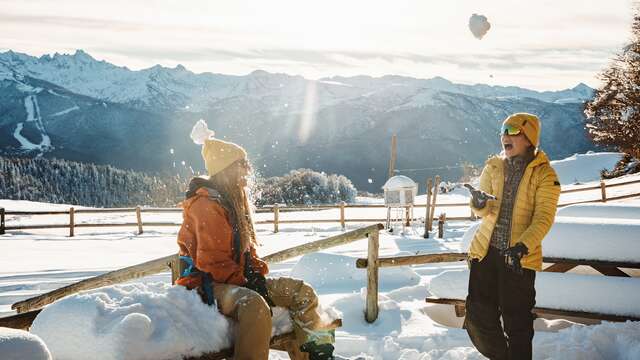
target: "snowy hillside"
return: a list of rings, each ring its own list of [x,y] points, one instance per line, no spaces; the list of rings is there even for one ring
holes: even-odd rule
[[[270,276],[297,276],[314,285],[324,307],[339,312],[344,324],[336,333],[336,351],[341,355],[359,359],[393,360],[402,359],[482,359],[461,328],[442,325],[443,319],[455,317],[452,309],[444,309],[425,304],[424,297],[442,290],[442,283],[457,295],[464,292],[465,263],[442,263],[380,269],[380,316],[374,324],[365,323],[363,315],[367,271],[355,268],[355,259],[367,255],[367,239],[271,265]],[[103,353],[102,359],[120,358],[124,351],[141,359],[157,356],[158,352],[173,354],[198,349],[211,349],[229,342],[228,334],[219,332],[193,337],[169,344],[165,338],[182,339],[180,328],[197,326],[202,318],[213,319],[219,315],[198,302],[194,294],[165,286],[171,276],[164,272],[127,285],[121,285],[70,297],[50,308],[36,319],[31,347],[72,360]],[[75,237],[69,239],[67,229],[50,229],[10,231],[0,237],[0,254],[13,254],[0,262],[0,316],[9,315],[12,303],[104,272],[175,253],[177,227],[146,227],[143,234],[137,235],[136,228],[78,228]],[[635,359],[640,353],[640,322],[630,322],[583,326],[568,321],[538,319],[534,344],[534,359]],[[580,247],[581,254],[607,247],[611,240],[601,242],[609,230],[624,235],[624,250],[610,248],[608,253],[618,256],[636,253],[634,229],[640,226],[640,198],[571,207],[560,211],[562,225],[550,235],[550,251],[563,251],[562,239],[582,234],[569,240],[593,245]],[[380,232],[380,256],[461,251],[474,221],[452,221],[446,223],[444,239],[421,237],[425,226],[418,221],[403,234]],[[318,223],[309,224],[282,224],[279,233],[273,233],[273,225],[257,225],[258,238],[262,245],[258,250],[262,256],[294,246],[341,233],[339,223]],[[591,163],[600,165],[614,154],[579,155],[559,162],[558,170],[571,178],[596,178],[598,169],[580,174],[571,172]],[[610,303],[604,300],[606,294],[586,292],[587,303],[602,311],[611,311],[610,305],[636,313],[637,306],[624,302],[638,295],[618,296]],[[571,296],[571,289],[563,285],[562,274],[552,274],[542,284],[540,301],[546,304],[568,303],[565,298],[553,295],[558,285],[566,289],[563,296]],[[607,288],[621,286],[632,289],[637,287],[637,277],[621,279],[590,275],[571,274],[583,286],[594,285],[587,278],[592,278]],[[69,215],[23,216],[7,216],[7,224],[67,224]],[[0,206],[10,210],[62,210],[70,206],[18,201],[0,200]],[[76,214],[76,222],[130,222],[135,214]],[[338,209],[312,212],[281,212],[281,220],[304,219],[338,219]],[[348,208],[345,213],[348,218],[384,218],[384,209]],[[562,194],[560,203],[599,199],[600,190]],[[143,213],[144,221],[180,222],[180,213]],[[611,188],[610,195],[620,195],[640,192],[640,183]],[[462,193],[438,195],[438,203],[457,203],[469,199]],[[437,208],[451,216],[467,216],[469,209],[465,207]],[[577,230],[581,223],[590,224],[589,238]],[[272,213],[256,214],[256,221],[272,219]],[[3,337],[16,336],[23,340],[26,336],[0,332],[0,349]],[[271,359],[287,359],[285,353],[271,352]],[[196,308],[191,315],[179,311],[181,306]],[[637,173],[615,181],[640,180]],[[218,321],[217,331],[225,330],[228,323]],[[378,203],[379,199],[359,199],[363,203]],[[347,228],[352,229],[366,224],[349,223]],[[588,187],[599,183],[591,180],[582,186]]]

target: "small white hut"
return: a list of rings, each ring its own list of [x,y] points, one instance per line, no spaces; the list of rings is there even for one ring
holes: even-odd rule
[[[383,185],[385,205],[387,208],[387,228],[390,229],[392,208],[395,208],[400,211],[400,215],[395,217],[402,221],[404,216],[403,226],[408,223],[413,216],[413,207],[418,189],[418,184],[408,177],[402,175],[398,175],[391,178]]]

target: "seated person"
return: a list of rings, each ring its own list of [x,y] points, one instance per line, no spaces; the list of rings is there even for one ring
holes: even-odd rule
[[[183,204],[183,223],[178,234],[179,254],[191,265],[177,283],[191,289],[196,289],[209,305],[216,304],[221,313],[237,321],[235,340],[234,359],[268,359],[272,325],[270,306],[287,307],[292,317],[297,346],[293,351],[296,358],[321,359],[333,359],[334,330],[324,328],[318,310],[318,298],[313,289],[301,280],[286,277],[265,278],[269,267],[256,254],[256,237],[252,221],[247,191],[247,178],[252,171],[245,150],[238,145],[213,138],[203,121],[195,126],[204,126],[207,136],[203,139],[192,136],[197,143],[204,143],[202,153],[209,176],[192,178]]]

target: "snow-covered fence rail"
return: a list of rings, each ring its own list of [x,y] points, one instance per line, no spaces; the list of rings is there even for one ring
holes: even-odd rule
[[[13,304],[12,308],[19,313],[23,313],[36,310],[64,297],[82,291],[89,290],[104,286],[116,284],[170,270],[172,271],[172,279],[175,280],[179,271],[179,263],[177,254],[167,256],[113,271],[94,277],[83,280]],[[262,258],[268,263],[277,263],[291,258],[360,240],[366,238],[370,239],[375,238],[377,243],[378,233],[383,228],[383,224],[375,224],[316,241],[277,252]],[[33,313],[34,318],[37,313]]]
[[[144,222],[143,213],[182,213],[181,208],[154,208],[136,207],[130,208],[76,209],[49,211],[9,211],[0,207],[0,235],[11,230],[44,229],[51,229],[68,228],[70,236],[74,235],[74,228],[95,227],[137,227],[138,233],[142,233],[144,226],[158,227],[171,226],[180,226],[181,222]],[[306,205],[284,206],[277,204],[256,209],[257,214],[272,213],[274,219],[256,221],[256,224],[273,225],[274,232],[278,232],[280,224],[340,223],[344,230],[346,223],[373,223],[386,222],[385,218],[346,218],[347,209],[386,209],[384,204],[347,204],[341,203],[329,205]],[[606,189],[616,187],[640,183],[640,180],[609,183],[601,181],[599,185],[561,190],[561,194],[566,194],[587,191],[601,190],[600,196],[594,199],[574,201],[561,203],[559,207],[577,204],[596,202],[604,202],[629,198],[640,197],[640,192],[636,192],[613,196],[607,195]],[[46,224],[6,225],[5,216],[24,216],[53,215],[69,215],[69,224]],[[136,213],[136,222],[98,223],[78,222],[78,215],[85,214],[107,214],[110,213]],[[435,203],[437,188],[430,196],[431,204],[414,204],[414,208],[426,208],[425,227],[425,232],[431,229],[429,222],[437,219],[434,208],[443,208],[467,207],[469,203]],[[339,210],[339,215],[335,218],[320,219],[316,218],[304,219],[282,219],[281,213],[329,210]],[[450,221],[476,219],[471,213],[470,216],[446,217]],[[418,218],[413,218],[409,221],[419,221],[424,219]]]

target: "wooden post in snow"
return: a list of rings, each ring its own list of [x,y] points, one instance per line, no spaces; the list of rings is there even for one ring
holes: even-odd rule
[[[443,238],[444,234],[444,227],[446,219],[446,213],[441,213],[439,217],[438,224],[438,238]]]
[[[142,234],[143,232],[142,222],[141,215],[141,210],[140,206],[137,206],[136,209],[136,213],[138,229],[138,235]]]
[[[426,184],[426,201],[425,210],[426,214],[425,215],[425,227],[424,231],[423,238],[429,238],[429,217],[431,213],[430,210],[430,200],[431,196],[432,180],[431,178],[428,178]]]
[[[392,136],[391,149],[391,154],[389,164],[389,168],[388,179],[394,176],[396,160],[397,156],[397,137],[395,134]]]
[[[378,264],[379,242],[379,233],[375,231],[369,233],[368,240],[367,278],[367,287],[366,304],[365,319],[368,323],[372,323],[378,318]]]
[[[601,190],[602,202],[606,202],[607,201],[606,192],[606,185],[604,181],[602,180],[600,180],[600,186]]]
[[[437,197],[439,186],[440,180],[440,176],[436,175],[433,187],[433,195],[431,208],[431,212],[429,218],[429,224],[428,228],[430,232],[432,229],[433,220],[435,215],[435,210]]]
[[[345,213],[345,203],[343,200],[340,204],[340,219],[341,227],[343,231],[346,230]]]
[[[273,207],[274,221],[274,233],[278,233],[279,231],[279,206],[276,202]]]
[[[74,230],[75,224],[74,213],[74,209],[72,206],[69,211],[70,218],[69,219],[69,235],[70,237],[74,237]]]
[[[2,207],[0,207],[0,235],[6,234],[5,233],[5,209]]]

